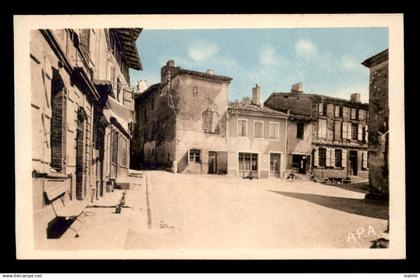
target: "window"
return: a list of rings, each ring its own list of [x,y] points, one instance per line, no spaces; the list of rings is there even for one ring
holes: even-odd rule
[[[342,167],[342,150],[340,149],[335,149],[335,166],[338,167]]]
[[[66,104],[65,91],[63,83],[58,73],[54,69],[53,74],[53,78],[51,84],[51,132],[50,136],[51,150],[51,167],[59,172],[63,171],[65,164],[65,157],[66,129]]]
[[[189,161],[191,162],[200,163],[201,161],[201,151],[198,149],[190,149],[189,152]]]
[[[351,124],[351,139],[353,140],[357,140],[358,138],[358,125],[356,124]]]
[[[263,138],[264,136],[264,129],[263,125],[264,126],[262,121],[254,121],[254,137],[257,138]]]
[[[326,120],[320,120],[322,119],[318,120],[318,138],[325,139],[326,139],[326,134],[327,130],[326,125]]]
[[[304,137],[304,123],[302,122],[298,122],[297,125],[297,133],[296,137],[300,139],[303,139]]]
[[[340,106],[339,109],[339,117],[343,117],[343,107]]]
[[[86,60],[89,61],[90,59],[90,29],[82,29],[80,35],[80,48],[83,55]]]
[[[254,153],[239,153],[239,170],[242,171],[257,171],[258,169],[258,154]]]
[[[319,148],[318,151],[319,161],[318,165],[322,167],[325,167],[326,165],[326,148]]]
[[[352,120],[356,120],[357,115],[356,111],[357,112],[356,108],[351,108],[351,118]]]
[[[274,140],[278,140],[279,138],[279,123],[275,123],[271,122],[269,126],[270,126],[269,133],[269,138]]]
[[[154,110],[154,98],[155,97],[151,96],[151,110]]]
[[[197,96],[198,94],[198,88],[199,87],[195,86],[193,88],[193,96]]]
[[[202,113],[202,129],[204,132],[211,133],[219,133],[219,114],[215,111],[207,110]]]
[[[238,136],[247,136],[248,134],[248,121],[245,119],[238,119]]]

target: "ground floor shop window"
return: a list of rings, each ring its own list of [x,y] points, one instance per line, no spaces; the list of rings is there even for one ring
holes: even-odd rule
[[[192,162],[200,163],[201,161],[201,151],[198,149],[190,149],[189,152],[189,161]]]
[[[240,173],[244,176],[249,176],[256,177],[258,172],[258,154],[256,153],[239,153],[239,169]]]

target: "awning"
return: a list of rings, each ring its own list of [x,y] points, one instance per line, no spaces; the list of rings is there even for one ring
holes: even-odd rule
[[[134,111],[129,108],[128,107],[121,104],[111,97],[108,97],[107,103],[107,107],[113,112],[120,118],[127,122],[131,122],[134,121]]]
[[[104,109],[103,112],[103,114],[106,120],[109,124],[113,124],[115,126],[125,135],[129,138],[131,137],[130,134],[129,129],[128,122],[122,119],[111,110],[109,109]]]

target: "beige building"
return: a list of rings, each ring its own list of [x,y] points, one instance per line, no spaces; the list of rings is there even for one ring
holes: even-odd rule
[[[129,86],[128,68],[141,69],[140,61],[134,44],[142,29],[66,29],[64,30],[35,30],[31,32],[30,48],[31,66],[32,147],[34,223],[36,244],[47,236],[55,222],[55,214],[45,195],[46,191],[64,189],[66,198],[69,202],[90,201],[104,194],[104,183],[126,176],[128,167],[129,139],[128,123],[133,120],[133,97],[126,90]]]

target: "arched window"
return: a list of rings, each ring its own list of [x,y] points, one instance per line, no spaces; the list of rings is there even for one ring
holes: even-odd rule
[[[211,110],[207,109],[209,110],[205,110],[202,114],[202,129],[204,132],[211,133],[219,133],[219,114],[215,111]]]

